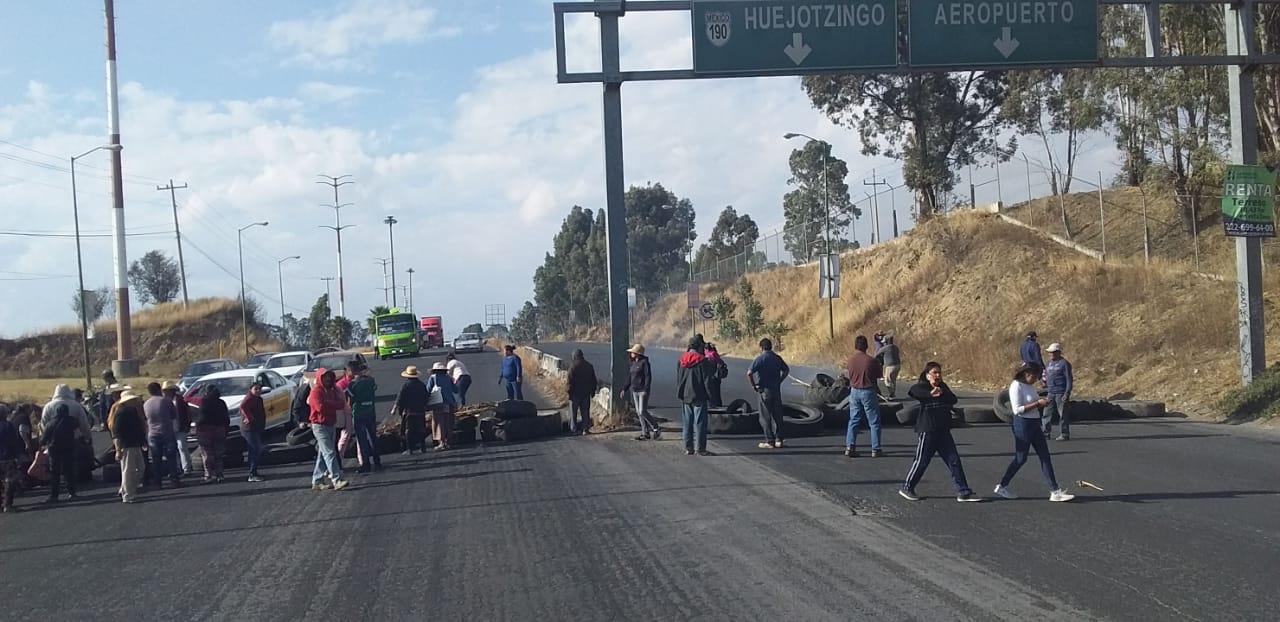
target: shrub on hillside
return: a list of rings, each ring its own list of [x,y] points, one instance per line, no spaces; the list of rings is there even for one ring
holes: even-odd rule
[[[1263,417],[1271,417],[1280,412],[1280,363],[1268,368],[1249,385],[1233,390],[1219,401],[1218,408],[1226,415],[1228,422],[1237,423],[1250,421]]]
[[[765,337],[769,337],[773,343],[775,350],[780,351],[784,349],[784,338],[794,329],[782,320],[772,320],[765,323],[762,328],[762,333]]]

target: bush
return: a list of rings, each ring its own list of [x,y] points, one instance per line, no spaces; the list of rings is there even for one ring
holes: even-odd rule
[[[781,320],[773,320],[764,323],[761,330],[763,334],[771,339],[774,345],[774,349],[780,351],[784,349],[784,337],[794,329]]]
[[[755,299],[753,286],[744,276],[738,283],[736,287],[738,295],[742,302],[742,328],[746,336],[753,338],[759,335],[764,326],[763,315],[763,306]]]
[[[1218,408],[1226,415],[1227,421],[1234,423],[1246,422],[1265,417],[1270,418],[1280,412],[1280,364],[1272,366],[1256,377],[1250,385],[1236,389],[1230,392],[1219,401]]]

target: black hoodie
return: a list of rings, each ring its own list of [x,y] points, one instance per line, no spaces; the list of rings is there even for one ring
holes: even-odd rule
[[[706,387],[706,379],[709,373],[710,364],[700,352],[691,349],[680,358],[677,377],[677,396],[684,404],[705,404],[709,399]]]
[[[957,403],[958,398],[944,382],[940,382],[941,395],[937,397],[931,395],[932,387],[927,379],[922,379],[910,388],[908,392],[909,396],[918,400],[921,405],[921,410],[916,418],[915,431],[921,434],[945,431],[950,429],[952,418],[952,407]]]

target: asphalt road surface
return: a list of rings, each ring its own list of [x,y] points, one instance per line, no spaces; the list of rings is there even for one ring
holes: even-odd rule
[[[856,533],[870,523],[891,527],[931,545],[933,553],[964,561],[985,575],[1005,577],[1026,593],[1057,599],[1061,604],[1101,618],[1139,620],[1212,619],[1273,620],[1280,605],[1280,581],[1275,573],[1280,555],[1280,433],[1167,418],[1074,424],[1071,442],[1051,444],[1058,481],[1079,496],[1069,504],[1050,503],[1034,455],[1010,486],[1022,499],[958,505],[945,466],[935,460],[916,492],[927,498],[921,503],[906,502],[895,494],[912,460],[917,438],[909,428],[892,427],[884,429],[885,458],[843,458],[843,432],[789,441],[786,449],[761,451],[754,447],[760,438],[724,437],[713,440],[712,451],[738,456],[789,479],[814,486],[830,498],[851,508],[864,522],[852,527]],[[955,431],[969,482],[979,494],[989,497],[1009,461],[1013,440],[1006,424],[969,426]],[[660,414],[677,421],[673,388],[678,351],[650,350],[657,388],[654,401]],[[602,376],[607,376],[608,346],[599,344],[541,344],[539,348],[561,357],[580,346]],[[744,376],[748,361],[730,359],[731,372],[723,387],[725,400],[753,396]],[[793,384],[784,390],[787,399],[798,399],[803,387]],[[1079,479],[1099,485],[1103,492],[1074,485]],[[866,530],[859,542],[884,535]],[[800,368],[804,380],[819,370]],[[863,450],[868,442],[865,430],[858,438]],[[917,562],[932,568],[932,559]]]
[[[469,448],[425,456],[390,456],[386,473],[359,477],[348,491],[309,491],[310,464],[265,468],[268,483],[250,485],[233,469],[227,482],[145,494],[143,503],[122,505],[110,486],[89,490],[80,501],[44,509],[33,495],[19,500],[24,512],[0,516],[0,579],[6,587],[3,619],[108,620],[562,620],[898,620],[1271,619],[1278,604],[1274,569],[1277,556],[1275,440],[1212,426],[1159,422],[1083,426],[1059,455],[1062,477],[1092,479],[1108,489],[1070,504],[1051,504],[1041,498],[976,504],[955,504],[942,470],[935,465],[919,490],[931,499],[912,505],[893,495],[909,459],[907,430],[887,431],[888,458],[845,460],[834,437],[797,440],[784,450],[762,456],[751,439],[716,439],[711,457],[686,457],[677,440],[640,444],[624,433]],[[986,493],[1008,452],[1007,432],[994,426],[958,431],[971,479]],[[475,378],[474,398],[497,399],[498,353],[463,355]],[[381,392],[389,396],[399,384],[396,374],[407,362],[428,367],[432,356],[374,364]],[[1028,467],[1013,486],[1026,496],[1042,491],[1035,468]]]

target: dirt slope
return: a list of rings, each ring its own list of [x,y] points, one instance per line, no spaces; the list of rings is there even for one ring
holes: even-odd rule
[[[223,346],[223,357],[243,359],[243,347],[240,327],[241,313],[238,301],[227,299],[193,300],[185,310],[181,303],[170,303],[148,308],[134,315],[132,321],[135,355],[141,363],[143,375],[174,374],[191,361],[219,357],[219,343]],[[0,338],[0,374],[9,377],[83,377],[83,359],[79,326],[61,328],[53,332],[10,340]],[[100,322],[95,327],[96,336],[90,342],[90,357],[95,373],[110,367],[110,361],[116,357],[116,338],[114,322]],[[281,345],[270,340],[261,329],[250,326],[250,351],[280,350]]]
[[[1040,234],[999,220],[993,215],[969,212],[927,223],[896,241],[843,256],[843,297],[835,303],[835,342],[827,341],[827,304],[817,298],[817,269],[814,265],[779,269],[749,276],[768,319],[781,318],[796,329],[784,339],[785,356],[809,364],[838,365],[852,350],[854,336],[882,331],[894,334],[903,351],[905,371],[912,375],[929,360],[941,361],[950,380],[990,388],[1006,385],[1018,358],[1018,347],[1027,330],[1038,330],[1043,347],[1058,340],[1074,365],[1078,395],[1102,397],[1125,393],[1168,402],[1171,410],[1213,417],[1210,406],[1227,389],[1238,386],[1234,283],[1192,275],[1184,263],[1142,264],[1140,236],[1137,258],[1111,258],[1104,264],[1056,244]],[[650,344],[679,345],[689,338],[689,322],[683,294],[666,298],[637,321],[639,340]],[[1280,353],[1274,277],[1268,273],[1266,303],[1270,353]],[[739,343],[720,342],[722,351],[745,356],[755,353],[752,338]],[[703,300],[711,299],[723,286],[704,286]],[[707,322],[702,331],[715,340],[715,322]]]

